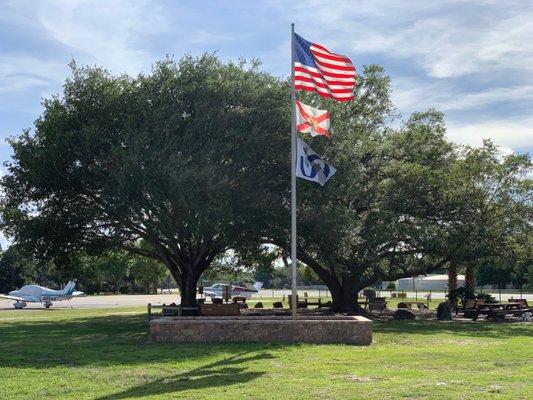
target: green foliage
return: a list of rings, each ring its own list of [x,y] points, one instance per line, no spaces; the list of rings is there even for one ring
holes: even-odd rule
[[[263,288],[271,288],[276,289],[285,288],[289,288],[291,284],[291,272],[289,267],[280,264],[280,257],[283,258],[284,254],[274,246],[268,245],[245,247],[238,252],[232,251],[225,254],[215,261],[210,269],[202,275],[202,285],[209,285],[218,282],[238,283],[253,282],[258,281],[263,283]],[[298,263],[297,268],[297,280],[299,286],[323,285],[323,283],[317,275],[309,267],[302,263]]]
[[[27,262],[27,259],[23,257],[15,246],[11,246],[0,254],[0,293],[5,293],[19,288],[27,282],[28,277],[30,277],[32,272],[31,268],[32,264]]]
[[[456,304],[458,300],[462,300],[461,301],[464,305],[467,299],[483,299],[487,303],[496,303],[497,301],[493,296],[488,293],[482,291],[470,290],[463,286],[461,286],[454,291],[448,292],[448,298],[452,300]]]
[[[498,301],[497,299],[488,293],[484,292],[475,292],[475,298],[478,299],[484,299],[486,303],[497,303]]]
[[[92,276],[92,278],[98,281],[101,291],[102,287],[112,289],[115,293],[119,294],[126,281],[130,271],[130,255],[124,252],[108,251],[101,255],[97,256],[83,258],[84,270],[89,272]]]
[[[533,265],[529,265],[527,268],[527,271],[525,275],[527,280],[527,288],[531,290],[533,290]]]
[[[143,288],[146,293],[156,293],[159,284],[167,279],[170,275],[168,270],[164,264],[158,261],[140,256],[135,256],[130,259],[129,270],[129,276],[133,285],[136,282]]]
[[[79,269],[78,282],[81,289],[88,293],[112,292],[119,293],[125,293],[136,292],[153,293],[157,291],[159,284],[165,280],[169,274],[168,270],[165,265],[155,260],[140,256],[131,254],[125,251],[108,251],[101,254],[89,256],[90,255],[82,255],[74,262],[79,264]]]
[[[288,181],[288,83],[257,71],[255,62],[248,68],[245,63],[223,63],[215,56],[207,54],[199,58],[185,57],[177,63],[167,59],[155,64],[152,73],[136,77],[113,76],[101,68],[81,68],[72,64],[72,77],[65,83],[63,95],[44,101],[44,114],[36,121],[34,132],[26,131],[10,141],[14,154],[2,183],[5,193],[3,204],[4,230],[20,245],[44,259],[85,251],[100,251],[104,249],[123,249],[164,263],[180,285],[183,302],[194,303],[196,281],[216,257],[253,239],[254,235],[275,210],[272,194],[282,191]],[[148,244],[144,249],[135,245],[141,238]]]

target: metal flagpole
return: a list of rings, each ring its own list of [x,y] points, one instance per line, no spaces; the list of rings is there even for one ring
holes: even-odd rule
[[[292,277],[291,281],[292,293],[292,300],[291,304],[293,320],[297,318],[297,270],[296,233],[297,226],[296,219],[296,166],[297,148],[295,104],[296,98],[295,86],[294,65],[295,42],[294,39],[294,23],[291,23],[291,72],[292,84],[291,99],[291,273]]]

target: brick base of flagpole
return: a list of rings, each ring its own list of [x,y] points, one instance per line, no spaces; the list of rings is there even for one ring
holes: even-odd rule
[[[372,320],[359,316],[301,316],[295,320],[289,317],[268,316],[212,317],[189,317],[161,318],[150,321],[150,342],[177,342],[262,342],[273,343],[277,342],[286,343],[339,343],[357,345],[370,345],[372,341]]]

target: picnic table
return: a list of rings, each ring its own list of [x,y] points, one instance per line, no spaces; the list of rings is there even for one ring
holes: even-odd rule
[[[485,303],[477,305],[476,308],[479,310],[485,310],[502,309],[507,310],[518,309],[522,308],[520,303],[510,302],[506,303],[502,302],[500,303]]]
[[[509,302],[507,303],[500,302],[496,303],[486,303],[476,304],[473,309],[469,309],[469,314],[475,322],[480,314],[485,315],[490,319],[499,320],[504,320],[506,315],[520,315],[526,312],[531,312],[531,309],[527,308],[523,308],[522,304],[518,302]]]

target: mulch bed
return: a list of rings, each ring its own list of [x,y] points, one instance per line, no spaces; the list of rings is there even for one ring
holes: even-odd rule
[[[256,315],[261,316],[278,315],[291,316],[291,310],[287,309],[259,309],[251,308],[241,310],[241,314],[251,316]],[[388,309],[381,311],[372,311],[362,310],[365,312],[362,315],[374,321],[393,321],[393,315],[396,309]],[[431,310],[421,311],[417,309],[408,310],[415,314],[417,320],[437,321],[436,310]],[[298,315],[335,315],[327,308],[315,308],[303,309],[298,309]],[[461,314],[457,315],[453,314],[453,321],[442,321],[448,323],[452,322],[473,323],[497,323],[495,322],[481,317],[476,321],[474,321],[470,318],[464,318]],[[512,316],[508,316],[503,323],[510,323],[523,322],[519,317]]]

